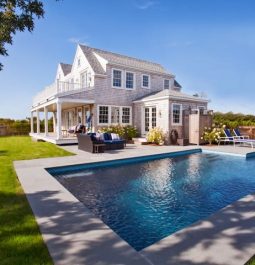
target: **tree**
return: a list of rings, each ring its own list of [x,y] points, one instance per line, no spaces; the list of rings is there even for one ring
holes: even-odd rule
[[[43,2],[36,0],[0,0],[0,55],[5,56],[9,55],[5,46],[7,44],[12,44],[12,40],[13,36],[18,31],[22,32],[27,29],[30,32],[32,32],[34,28],[34,20],[37,16],[38,20],[44,16]],[[2,70],[3,66],[0,61],[0,71]]]

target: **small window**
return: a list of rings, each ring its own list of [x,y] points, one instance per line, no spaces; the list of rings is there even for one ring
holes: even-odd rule
[[[125,124],[130,124],[130,108],[126,107],[123,107],[122,110],[122,123]]]
[[[134,73],[128,72],[126,72],[126,88],[131,89],[135,88],[134,87]]]
[[[168,79],[164,79],[164,89],[170,89],[170,80]]]
[[[180,104],[173,104],[172,107],[172,124],[175,125],[181,125],[182,123],[181,118],[182,120],[182,105]]]
[[[120,122],[120,108],[118,107],[113,106],[112,108],[111,106],[111,123],[114,124],[119,124]]]
[[[80,63],[80,58],[78,58],[77,62],[78,68],[80,66],[81,62]]]
[[[99,106],[99,123],[102,124],[108,124],[109,120],[108,113],[109,115],[109,110],[108,106]]]
[[[150,86],[150,76],[148,75],[142,75],[142,87],[147,88],[151,87]]]
[[[113,73],[113,83],[112,81],[113,87],[120,87],[118,88],[122,87],[122,71],[120,70],[115,70],[114,68]]]

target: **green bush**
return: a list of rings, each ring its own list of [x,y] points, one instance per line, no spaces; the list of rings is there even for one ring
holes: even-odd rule
[[[127,140],[132,140],[132,138],[136,137],[138,132],[137,131],[136,127],[130,125],[124,126],[118,125],[114,125],[116,126],[112,126],[101,128],[101,130],[99,131],[109,133],[114,133],[118,134],[121,138],[123,138]]]
[[[148,142],[150,142],[156,144],[163,144],[164,142],[164,133],[162,129],[157,127],[153,127],[155,128],[151,128],[147,134],[146,138]]]

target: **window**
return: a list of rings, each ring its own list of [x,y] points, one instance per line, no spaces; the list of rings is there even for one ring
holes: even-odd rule
[[[113,73],[112,71],[113,76],[112,83],[113,87],[121,88],[122,86],[122,71],[120,70],[113,69]]]
[[[78,67],[79,67],[81,63],[80,62],[80,58],[78,58],[77,63]]]
[[[99,106],[99,124],[108,124],[109,120],[108,116],[109,112],[109,110],[108,106]]]
[[[164,79],[164,89],[170,89],[170,80],[168,79]]]
[[[142,75],[142,87],[145,88],[149,88],[150,86],[150,76],[148,75]]]
[[[175,125],[181,125],[182,123],[182,105],[180,104],[172,104],[172,124]]]
[[[111,123],[118,124],[120,123],[120,108],[118,107],[112,106],[111,109]]]
[[[126,72],[126,88],[133,89],[134,87],[134,73],[128,72]]]
[[[77,114],[77,118],[78,124],[82,124],[82,108],[78,108]]]
[[[126,107],[123,107],[122,110],[122,123],[125,124],[130,124],[130,108]]]

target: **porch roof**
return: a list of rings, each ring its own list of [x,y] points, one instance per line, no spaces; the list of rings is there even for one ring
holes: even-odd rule
[[[158,92],[154,92],[146,96],[144,96],[133,101],[134,103],[150,101],[156,100],[167,99],[171,99],[192,101],[206,103],[210,102],[210,100],[196,96],[189,95],[181,92],[179,91],[169,89],[165,89]]]

